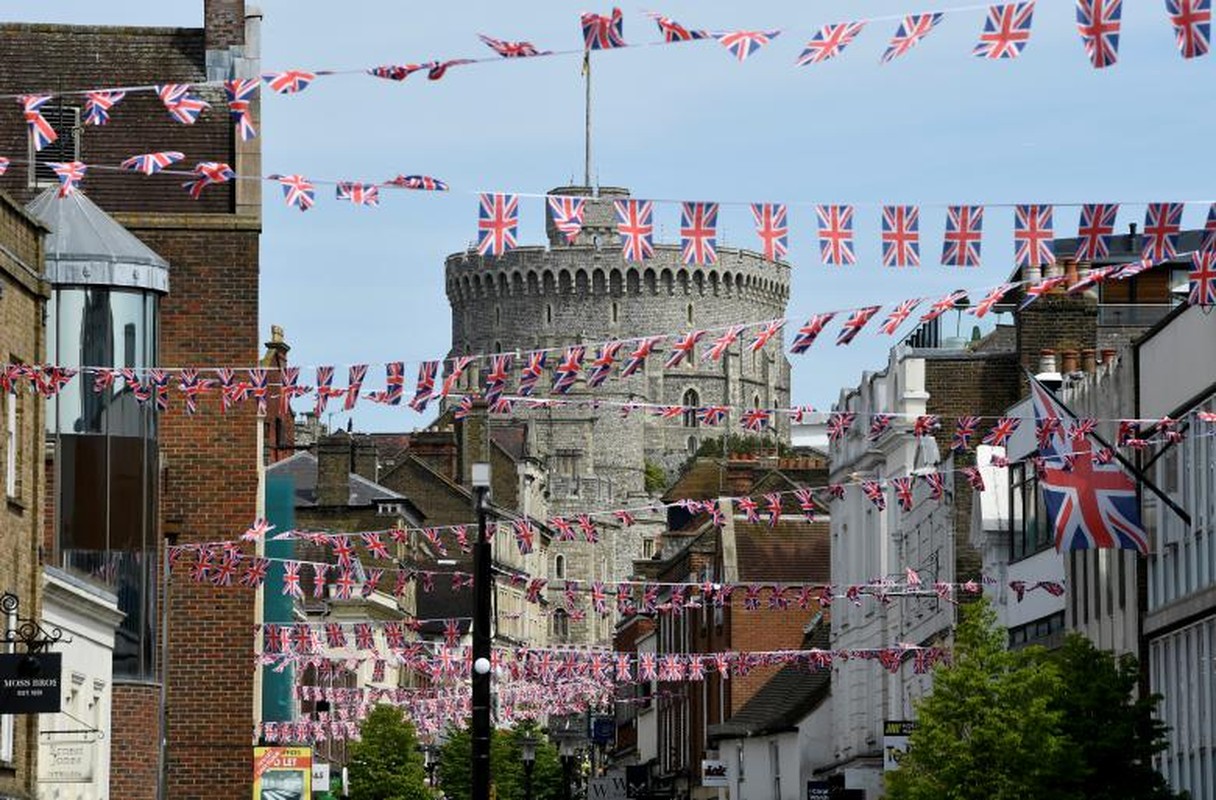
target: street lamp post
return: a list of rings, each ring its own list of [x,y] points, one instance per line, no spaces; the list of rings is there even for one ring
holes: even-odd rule
[[[522,759],[524,768],[525,788],[525,800],[533,800],[533,769],[535,764],[537,740],[531,736],[525,736],[520,741]]]
[[[490,463],[477,462],[472,464],[471,480],[478,523],[478,536],[473,548],[474,572],[474,613],[472,635],[473,667],[471,680],[472,708],[472,800],[489,800],[491,780],[490,748],[491,740],[491,636],[490,629],[492,586],[491,561],[491,547],[487,537],[487,515],[490,490]]]
[[[567,739],[562,739],[560,745],[560,758],[562,766],[563,783],[562,794],[562,800],[572,800],[573,795],[572,791],[573,773],[575,758],[575,753],[573,744]]]

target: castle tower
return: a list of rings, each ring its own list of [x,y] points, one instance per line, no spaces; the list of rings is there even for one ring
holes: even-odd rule
[[[450,255],[445,264],[447,296],[452,310],[452,355],[516,352],[588,344],[587,363],[596,355],[594,344],[608,340],[718,328],[784,317],[789,293],[789,267],[746,250],[719,247],[716,265],[690,268],[681,262],[679,245],[655,243],[655,257],[641,264],[623,261],[612,201],[629,197],[627,189],[569,186],[551,193],[589,197],[583,230],[573,246],[547,220],[548,246],[520,247],[501,257],[482,257],[472,249]],[[528,419],[530,452],[548,463],[550,474],[550,503],[555,515],[640,506],[648,502],[644,479],[646,464],[657,465],[672,474],[705,439],[739,432],[739,411],[733,412],[729,426],[700,427],[692,413],[681,419],[663,420],[637,412],[624,419],[615,405],[598,409],[565,407],[515,410],[516,416]],[[672,369],[664,369],[670,343],[661,344],[642,371],[622,381],[617,370],[601,387],[588,391],[582,379],[568,395],[575,399],[696,406],[788,407],[790,365],[777,341],[754,353],[746,352],[746,340],[735,344],[720,362],[701,359],[714,333],[699,345],[694,358]],[[569,579],[609,581],[629,574],[647,536],[639,525],[626,533],[605,531],[604,541],[593,549],[555,542],[552,549]],[[788,420],[780,416],[770,437],[788,438]],[[560,583],[562,569],[551,563],[549,579]],[[470,385],[482,386],[482,375],[469,372]],[[550,382],[556,358],[551,353],[546,380]],[[525,356],[515,358],[513,368],[517,375]]]

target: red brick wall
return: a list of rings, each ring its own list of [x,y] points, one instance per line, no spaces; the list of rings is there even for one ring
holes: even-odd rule
[[[254,594],[245,590],[198,585],[176,576],[171,587],[168,683],[169,796],[177,800],[247,797],[251,781],[249,759],[253,728],[253,646]],[[245,228],[233,219],[139,215],[123,215],[120,221],[171,263],[171,290],[161,303],[161,362],[166,364],[251,365],[257,362],[258,229],[255,221]],[[226,540],[242,532],[255,517],[257,475],[256,420],[252,403],[220,414],[217,398],[208,397],[194,416],[187,417],[178,403],[162,419],[160,442],[166,470],[162,509],[167,531],[178,535],[181,542]]]
[[[743,598],[736,593],[731,598],[727,621],[730,632],[730,648],[739,652],[800,649],[803,639],[803,628],[819,611],[818,604],[811,604],[805,611],[793,605],[784,610],[767,609],[770,590],[765,589],[760,592],[761,601],[759,609],[750,611],[743,608]],[[777,665],[753,668],[747,675],[731,676],[729,683],[729,714],[734,715],[766,683],[781,669]]]
[[[111,765],[110,796],[126,800],[153,800],[156,796],[158,760],[158,729],[159,687],[151,684],[128,684],[116,683],[112,689],[112,715],[114,722],[110,731]]]

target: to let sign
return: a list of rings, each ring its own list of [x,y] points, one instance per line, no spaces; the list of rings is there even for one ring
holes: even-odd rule
[[[38,653],[34,654],[0,654],[0,714],[13,714],[57,713],[61,710],[62,694],[61,688],[62,666],[62,653]]]

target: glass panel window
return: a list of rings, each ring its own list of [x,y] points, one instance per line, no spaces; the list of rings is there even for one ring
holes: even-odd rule
[[[1030,556],[1053,546],[1053,538],[1033,468],[1023,464],[1010,465],[1010,493],[1011,559],[1016,561]]]

